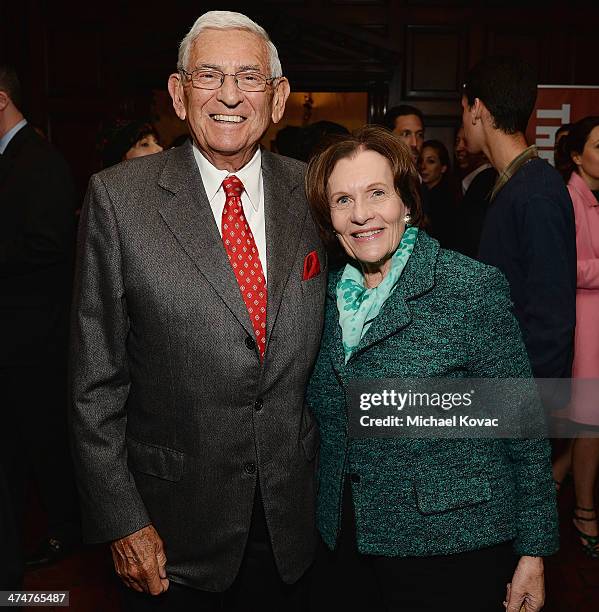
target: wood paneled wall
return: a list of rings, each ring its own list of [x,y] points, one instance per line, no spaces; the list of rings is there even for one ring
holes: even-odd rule
[[[537,67],[541,83],[599,84],[599,63],[597,59],[597,33],[599,29],[599,5],[595,2],[521,1],[405,0],[281,0],[242,2],[191,2],[184,0],[109,1],[93,3],[44,0],[10,0],[0,3],[0,55],[16,64],[23,82],[28,118],[46,132],[72,164],[82,192],[90,174],[100,166],[94,146],[99,121],[118,108],[141,114],[150,111],[153,90],[164,90],[167,76],[175,67],[178,42],[201,12],[218,8],[243,11],[267,28],[279,49],[284,67],[296,91],[368,91],[368,120],[378,120],[389,105],[405,102],[421,107],[430,125],[443,129],[458,121],[460,88],[467,69],[487,53],[517,54]]]

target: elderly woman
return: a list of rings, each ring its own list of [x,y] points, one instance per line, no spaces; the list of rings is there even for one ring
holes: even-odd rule
[[[540,610],[544,601],[543,557],[557,550],[557,522],[549,446],[545,440],[467,439],[348,438],[347,384],[358,379],[460,377],[480,378],[531,377],[529,363],[516,321],[511,313],[507,282],[498,270],[444,249],[419,228],[422,220],[417,173],[406,146],[382,128],[367,127],[328,146],[310,161],[307,177],[307,191],[312,211],[326,242],[341,245],[349,263],[330,276],[323,339],[309,389],[308,399],[321,429],[319,474],[318,527],[324,543],[314,573],[317,609],[452,610],[475,612],[503,610],[502,600],[510,612]]]

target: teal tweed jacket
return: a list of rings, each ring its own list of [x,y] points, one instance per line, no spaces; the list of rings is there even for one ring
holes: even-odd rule
[[[346,393],[348,382],[359,379],[406,377],[530,377],[531,373],[520,330],[512,313],[507,282],[498,270],[451,251],[440,249],[437,242],[420,231],[412,254],[397,286],[346,365],[334,291],[341,272],[330,274],[323,339],[309,387],[308,400],[319,425],[321,436],[317,525],[326,544],[333,550],[339,533],[342,492],[346,473],[351,473],[358,550],[363,553],[390,556],[428,556],[473,550],[512,540],[517,555],[549,556],[558,548],[558,528],[554,486],[552,482],[549,442],[541,439],[413,439],[401,438],[349,439],[347,433]]]

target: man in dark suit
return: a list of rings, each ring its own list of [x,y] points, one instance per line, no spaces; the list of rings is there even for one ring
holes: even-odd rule
[[[509,281],[515,315],[521,327],[534,375],[541,378],[570,377],[575,319],[576,265],[575,226],[572,203],[561,176],[545,161],[539,158],[534,146],[527,146],[524,134],[536,100],[537,82],[533,70],[518,58],[490,57],[476,65],[469,73],[462,98],[463,122],[468,149],[472,153],[483,152],[499,174],[490,197],[490,203],[480,242],[479,259],[500,269]]]
[[[92,177],[80,223],[79,255],[74,304],[72,429],[86,537],[92,541],[111,541],[116,570],[128,587],[124,596],[129,610],[300,609],[298,581],[312,560],[315,546],[314,472],[319,440],[315,423],[304,402],[305,386],[318,349],[323,319],[326,259],[303,192],[304,164],[261,150],[258,143],[271,122],[281,119],[289,91],[275,48],[262,28],[238,12],[212,11],[199,18],[180,45],[178,71],[169,77],[169,89],[177,115],[186,121],[193,140],[181,147],[120,164]]]
[[[0,379],[3,397],[3,418],[0,454],[14,503],[17,523],[22,521],[25,477],[29,468],[33,469],[48,516],[48,537],[29,561],[33,566],[61,558],[78,533],[78,515],[66,427],[68,316],[71,291],[75,220],[75,190],[67,164],[57,151],[28,124],[20,110],[20,84],[13,68],[0,64],[0,336],[2,343],[0,354]]]
[[[465,138],[464,127],[460,126],[456,134],[454,150],[455,155],[456,169],[460,179],[460,192],[459,222],[455,236],[454,249],[472,258],[476,258],[478,254],[481,233],[489,204],[489,199],[498,174],[483,153],[470,154],[467,149],[467,143]]]

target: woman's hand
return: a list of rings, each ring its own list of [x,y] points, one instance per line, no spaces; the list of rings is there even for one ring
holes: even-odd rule
[[[522,556],[516,568],[511,582],[507,586],[505,605],[507,612],[520,612],[521,609],[526,612],[537,612],[542,609],[545,599],[544,576],[544,565],[542,557]]]

